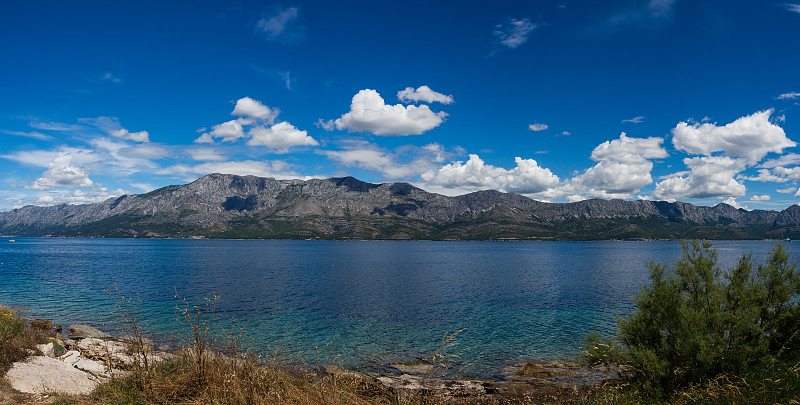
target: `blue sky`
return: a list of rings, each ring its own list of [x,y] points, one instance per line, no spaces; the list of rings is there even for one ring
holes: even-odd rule
[[[191,181],[207,173],[220,172],[282,178],[352,176],[371,182],[403,181],[451,196],[487,188],[519,193],[544,201],[562,202],[593,198],[654,199],[713,205],[723,202],[751,209],[783,209],[800,201],[800,3],[753,1],[620,0],[616,1],[402,2],[349,1],[247,2],[17,2],[6,4],[0,18],[3,62],[0,66],[0,171],[0,211],[28,204],[84,203]]]

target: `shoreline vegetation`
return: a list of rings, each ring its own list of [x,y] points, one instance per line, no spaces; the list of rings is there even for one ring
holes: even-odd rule
[[[178,296],[177,310],[183,326],[173,347],[159,347],[139,311],[141,303],[114,290],[106,291],[117,309],[112,314],[118,325],[116,338],[88,326],[72,325],[66,331],[44,319],[26,319],[22,311],[0,305],[0,376],[0,404],[22,403],[41,404],[284,404],[511,404],[536,403],[627,404],[691,404],[800,403],[800,275],[784,244],[774,244],[761,264],[754,261],[752,253],[744,255],[732,269],[717,267],[717,252],[709,242],[683,241],[683,257],[671,264],[649,263],[650,281],[636,297],[634,313],[620,320],[618,335],[609,338],[587,333],[583,364],[530,362],[520,363],[504,381],[449,379],[449,361],[456,357],[459,331],[444,334],[438,348],[418,362],[398,365],[398,375],[369,375],[338,368],[335,357],[327,364],[291,364],[257,354],[241,345],[242,332],[217,328],[216,296],[193,303]],[[18,381],[26,366],[38,379],[57,366],[91,381],[78,391],[71,388],[81,383],[28,383],[31,394],[22,393]]]

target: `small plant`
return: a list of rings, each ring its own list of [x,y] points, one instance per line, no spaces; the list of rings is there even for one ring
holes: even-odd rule
[[[140,389],[148,392],[152,387],[152,364],[151,360],[152,340],[148,338],[149,333],[141,314],[141,298],[137,295],[136,300],[123,296],[116,283],[113,290],[103,288],[107,295],[112,298],[115,308],[114,317],[122,334],[126,339],[132,356],[134,360],[132,365],[134,378]],[[109,352],[107,361],[109,367],[114,366]]]
[[[4,374],[7,369],[15,362],[21,360],[27,356],[29,350],[34,350],[40,338],[38,335],[28,328],[26,319],[21,316],[21,311],[5,307],[0,305],[0,375]]]

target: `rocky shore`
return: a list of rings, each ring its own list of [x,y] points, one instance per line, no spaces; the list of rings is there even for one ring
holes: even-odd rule
[[[499,380],[462,379],[445,377],[443,365],[423,361],[390,365],[380,374],[364,374],[329,365],[314,371],[318,378],[331,378],[350,381],[377,389],[410,394],[423,393],[445,400],[454,399],[465,400],[469,403],[504,403],[508,402],[541,403],[561,402],[565,399],[583,398],[608,386],[618,383],[625,373],[617,368],[600,366],[588,367],[566,362],[523,362],[505,367]],[[101,384],[125,376],[135,367],[142,364],[142,352],[146,353],[151,364],[191,354],[154,347],[151,341],[144,341],[147,350],[141,350],[142,340],[134,341],[112,336],[88,325],[70,325],[65,332],[44,320],[32,320],[30,326],[46,333],[50,337],[47,343],[41,344],[22,361],[13,364],[4,377],[6,384],[13,390],[12,395],[17,393],[28,394],[6,403],[22,402],[37,403],[43,398],[55,393],[83,396],[89,394]],[[5,402],[0,394],[0,405]]]

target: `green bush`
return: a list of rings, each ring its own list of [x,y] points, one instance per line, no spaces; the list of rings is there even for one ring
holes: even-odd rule
[[[28,354],[28,350],[34,348],[38,338],[28,329],[26,320],[20,316],[19,312],[15,310],[0,306],[0,375],[4,374],[5,372],[13,363],[22,359]]]
[[[618,356],[631,365],[641,380],[643,388],[654,393],[662,393],[723,374],[739,375],[753,368],[765,367],[783,355],[796,352],[800,345],[800,276],[784,244],[774,244],[764,263],[755,265],[750,254],[743,255],[734,268],[724,271],[717,265],[718,253],[708,242],[682,242],[683,256],[672,266],[649,262],[651,284],[644,287],[636,299],[634,314],[620,320],[619,331],[622,352]]]

